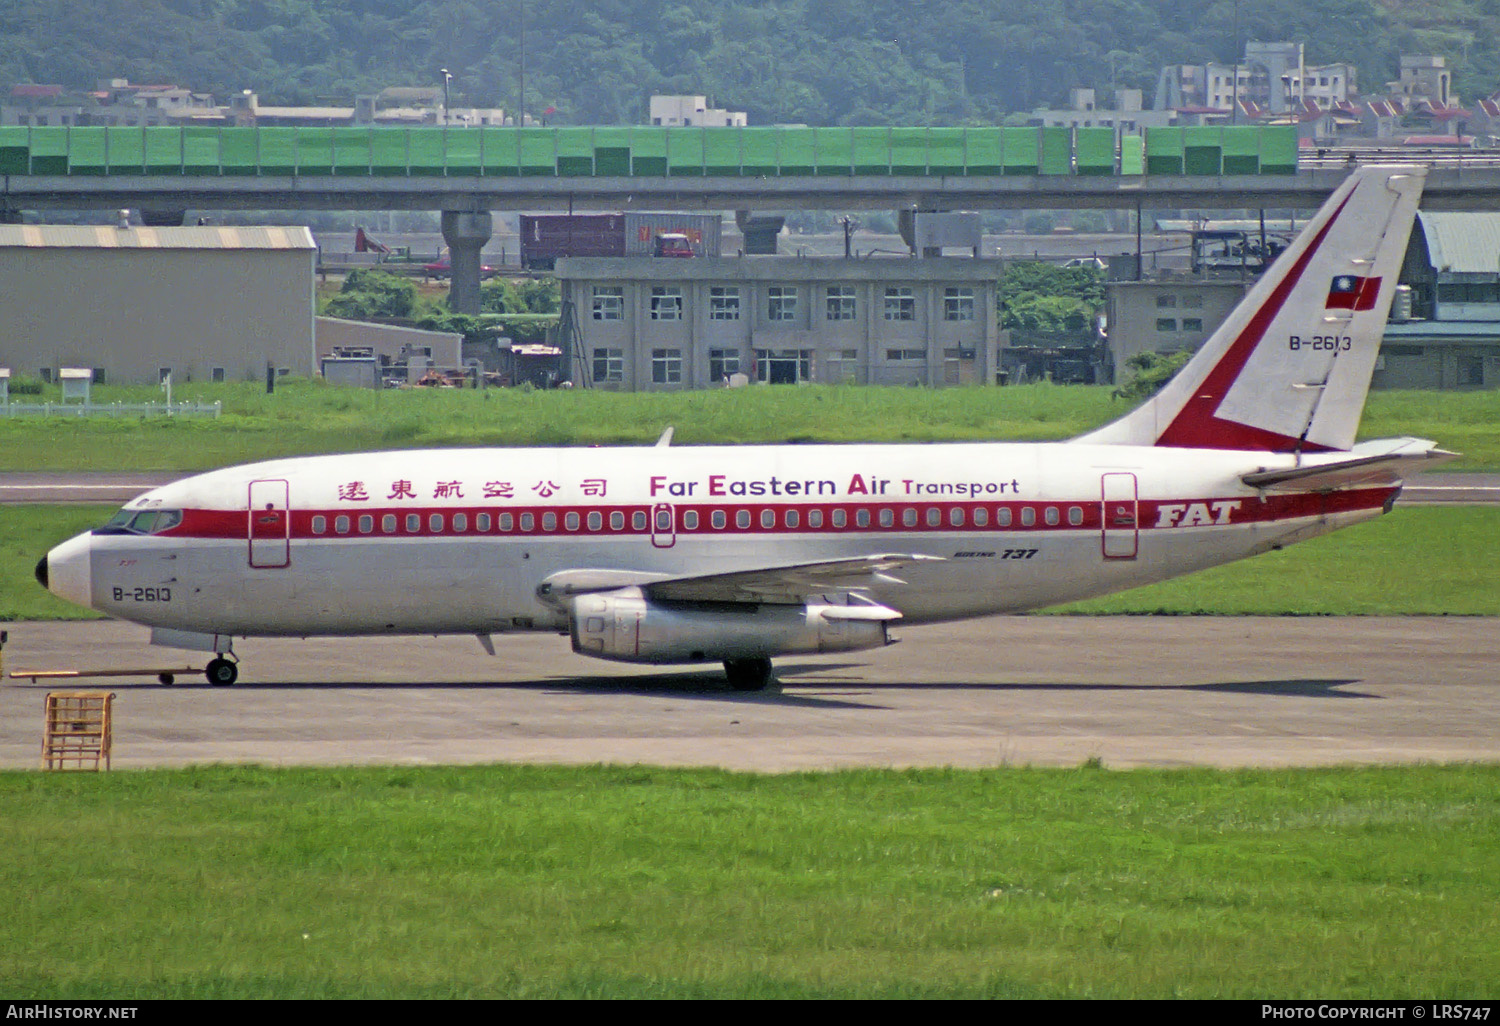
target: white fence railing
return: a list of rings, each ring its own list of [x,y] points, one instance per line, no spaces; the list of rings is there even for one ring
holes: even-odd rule
[[[97,403],[91,402],[47,403],[25,403],[12,400],[0,403],[0,417],[32,416],[55,417],[76,417],[105,416],[109,417],[140,416],[194,417],[199,416],[220,417],[222,402],[204,403]]]

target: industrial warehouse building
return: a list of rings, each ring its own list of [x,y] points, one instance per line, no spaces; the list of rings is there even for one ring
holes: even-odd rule
[[[54,381],[61,366],[94,368],[96,382],[153,384],[169,371],[176,381],[263,379],[268,365],[304,377],[314,374],[314,277],[316,246],[306,227],[151,227],[0,225],[0,367]]]
[[[1418,212],[1407,247],[1395,296],[1372,378],[1373,389],[1472,389],[1500,387],[1500,214],[1487,212]],[[1167,274],[1145,281],[1113,281],[1107,285],[1109,349],[1117,381],[1127,377],[1126,361],[1137,353],[1197,349],[1219,326],[1254,281],[1229,268],[1219,273]]]
[[[1500,213],[1418,212],[1399,280],[1410,290],[1398,295],[1391,312],[1373,382],[1376,388],[1500,388]]]
[[[1002,268],[1000,260],[944,257],[928,259],[750,258],[687,259],[567,258],[558,261],[557,272],[577,333],[573,340],[590,386],[625,391],[664,391],[720,386],[737,374],[768,384],[805,382],[935,386],[994,382],[997,366],[997,284]]]

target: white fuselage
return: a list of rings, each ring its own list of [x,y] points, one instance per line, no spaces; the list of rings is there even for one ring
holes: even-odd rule
[[[182,522],[160,534],[93,532],[61,545],[49,555],[53,591],[113,616],[159,628],[223,635],[301,636],[567,629],[567,613],[537,596],[539,584],[563,571],[616,570],[668,577],[720,573],[891,553],[936,557],[872,579],[860,594],[917,623],[1024,610],[1134,587],[1265,551],[1377,515],[1397,493],[1394,485],[1328,492],[1260,493],[1240,482],[1247,472],[1294,465],[1294,455],[1099,444],[975,444],[432,450],[286,459],[207,473],[148,492],[126,509],[180,511]]]

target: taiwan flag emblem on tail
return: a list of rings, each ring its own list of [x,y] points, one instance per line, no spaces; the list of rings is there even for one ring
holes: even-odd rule
[[[1355,275],[1340,275],[1332,278],[1325,308],[1330,309],[1344,309],[1354,311],[1366,311],[1374,308],[1382,280],[1380,277],[1363,277]]]

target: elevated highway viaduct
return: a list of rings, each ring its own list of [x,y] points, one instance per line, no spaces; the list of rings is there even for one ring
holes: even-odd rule
[[[18,219],[23,211],[138,208],[150,223],[177,224],[185,210],[439,210],[452,257],[454,310],[477,309],[481,249],[490,236],[492,211],[885,209],[926,211],[1004,209],[1311,209],[1317,207],[1355,165],[1332,160],[1279,175],[910,175],[660,177],[656,176],[528,177],[432,176],[342,177],[323,175],[0,175],[0,218]],[[1466,157],[1462,160],[1440,160],[1432,164],[1423,198],[1424,209],[1470,211],[1500,209],[1500,158]],[[1399,157],[1385,152],[1377,158],[1391,162]]]

